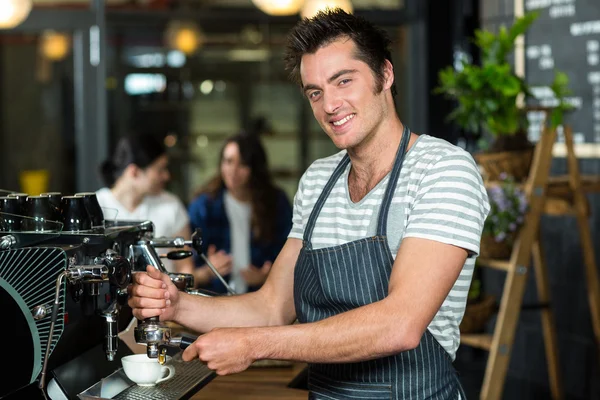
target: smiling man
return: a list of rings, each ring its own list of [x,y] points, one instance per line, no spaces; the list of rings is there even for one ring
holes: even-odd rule
[[[221,375],[245,370],[253,361],[265,358],[308,362],[310,399],[362,398],[367,399],[454,399],[465,398],[452,363],[460,341],[459,325],[463,315],[483,224],[489,210],[488,198],[476,165],[469,153],[443,140],[411,132],[398,116],[394,106],[394,74],[387,35],[368,22],[337,9],[319,13],[311,19],[304,19],[290,32],[286,60],[293,79],[300,85],[321,127],[341,152],[314,162],[303,175],[294,202],[293,227],[286,244],[274,264],[266,282],[258,292],[225,298],[207,298],[179,293],[166,277],[149,267],[148,274],[136,274],[129,303],[138,319],[159,315],[161,320],[172,320],[204,333],[182,355],[187,361],[198,357]]]

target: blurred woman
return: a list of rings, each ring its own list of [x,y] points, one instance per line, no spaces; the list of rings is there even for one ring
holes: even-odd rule
[[[165,186],[170,179],[170,174],[168,170],[168,158],[166,149],[161,141],[150,135],[138,136],[132,135],[120,139],[111,158],[103,163],[99,169],[106,186],[96,192],[97,197],[101,207],[117,210],[116,220],[152,221],[154,225],[154,237],[173,237],[180,236],[189,239],[191,235],[187,210],[179,198],[165,190]],[[192,257],[184,260],[173,261],[166,259],[161,260],[169,272],[178,272],[189,271],[194,265]]]
[[[292,225],[292,208],[286,194],[273,183],[268,167],[266,153],[258,137],[250,134],[240,134],[226,139],[220,155],[219,171],[188,208],[192,229],[201,228],[203,233],[203,241],[209,259],[216,267],[229,272],[225,277],[231,287],[238,293],[256,290],[264,283],[273,262],[284,245]],[[213,276],[210,283],[206,288],[219,293],[226,293],[224,285]],[[195,277],[212,273],[200,261]]]

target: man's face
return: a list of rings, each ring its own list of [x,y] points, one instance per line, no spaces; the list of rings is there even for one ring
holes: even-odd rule
[[[385,90],[375,94],[376,83],[373,73],[368,65],[354,57],[356,47],[352,40],[345,38],[341,38],[319,49],[314,54],[307,54],[302,57],[300,72],[304,93],[311,105],[315,118],[336,146],[341,149],[354,148],[374,134],[382,121],[387,115],[388,106],[385,99]],[[389,87],[384,83],[384,89]]]
[[[140,172],[140,185],[145,193],[153,195],[158,194],[164,190],[166,184],[170,178],[170,174],[168,168],[168,157],[164,155],[158,158],[151,164]]]

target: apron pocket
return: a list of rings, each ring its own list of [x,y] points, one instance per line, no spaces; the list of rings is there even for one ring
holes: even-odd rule
[[[308,386],[310,392],[309,399],[313,400],[328,400],[333,399],[337,400],[348,399],[391,399],[391,384],[384,382],[375,383],[367,382],[347,381],[335,380],[317,373],[310,371]]]

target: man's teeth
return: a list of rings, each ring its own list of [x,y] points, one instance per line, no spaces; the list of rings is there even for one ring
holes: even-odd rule
[[[348,121],[354,117],[354,114],[351,114],[346,117],[338,121],[333,122],[333,125],[338,126],[342,125],[343,124]]]

